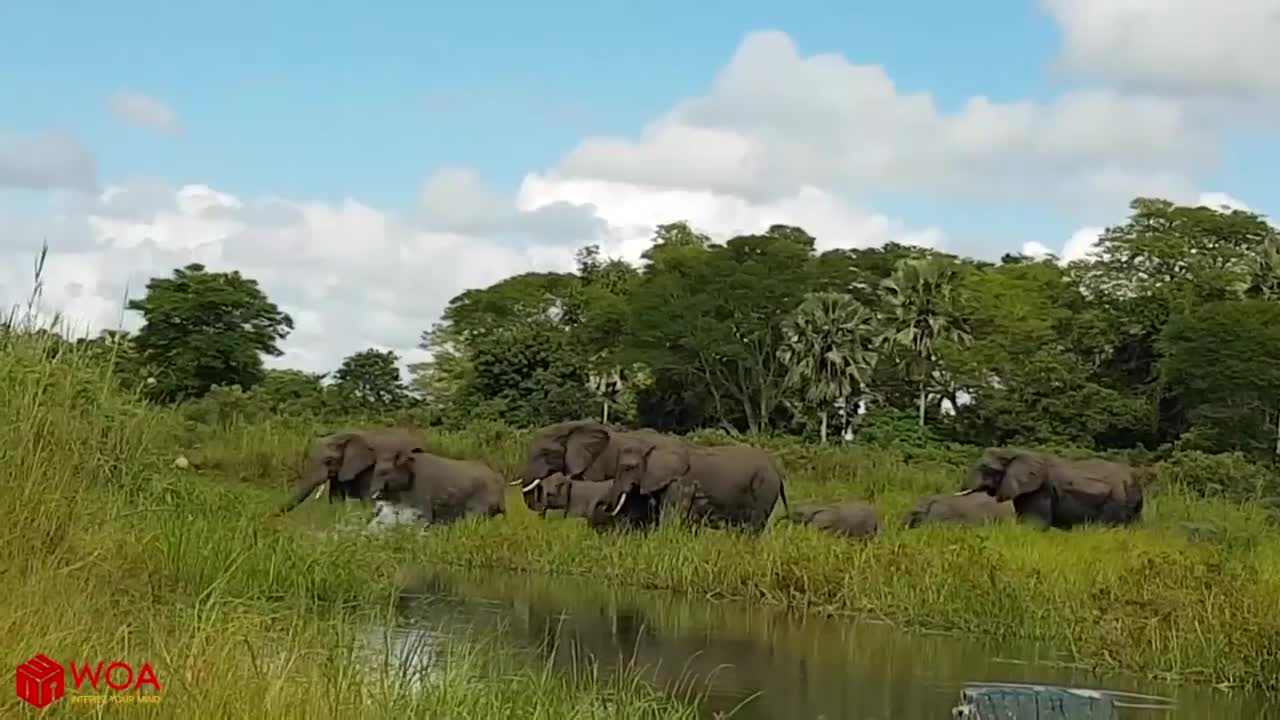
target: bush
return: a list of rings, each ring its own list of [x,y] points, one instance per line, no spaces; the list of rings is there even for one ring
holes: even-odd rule
[[[1163,487],[1174,487],[1201,497],[1220,496],[1240,500],[1250,499],[1255,500],[1280,494],[1280,477],[1273,468],[1253,463],[1240,451],[1215,454],[1194,450],[1179,450],[1173,452],[1169,458],[1156,464],[1153,469],[1156,482]]]

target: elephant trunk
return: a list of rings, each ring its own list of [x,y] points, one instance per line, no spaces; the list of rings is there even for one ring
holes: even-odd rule
[[[324,483],[327,478],[322,477],[318,480],[313,478],[309,481],[302,481],[295,485],[294,492],[277,511],[277,514],[281,514],[291,511],[303,502],[314,492],[318,494]]]

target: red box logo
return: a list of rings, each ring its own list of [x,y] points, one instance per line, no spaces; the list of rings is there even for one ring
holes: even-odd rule
[[[38,654],[16,668],[16,691],[19,698],[39,709],[63,697],[65,690],[65,676],[63,666],[43,654]]]

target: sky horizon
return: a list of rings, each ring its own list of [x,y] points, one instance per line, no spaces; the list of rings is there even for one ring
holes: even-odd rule
[[[432,8],[393,2],[374,12],[318,8],[284,0],[264,6],[235,2],[204,11],[140,1],[121,6],[32,3],[10,9],[0,41],[0,299],[8,308],[30,295],[32,262],[47,240],[44,307],[61,310],[90,333],[119,324],[125,291],[138,298],[147,280],[194,261],[252,276],[296,324],[271,366],[331,372],[346,355],[371,347],[396,350],[405,365],[426,357],[415,346],[452,296],[520,272],[571,270],[576,249],[595,242],[605,255],[637,260],[656,225],[683,219],[718,239],[783,223],[805,227],[824,249],[908,242],[993,261],[1009,251],[1082,257],[1102,227],[1123,223],[1137,195],[1271,213],[1280,208],[1280,185],[1267,177],[1280,161],[1280,9],[1273,0],[1237,0],[1213,6],[1188,0],[1002,0],[977,7],[938,2],[893,5],[800,0],[785,7],[753,1],[696,5],[555,2],[525,7]],[[129,311],[124,327],[136,330],[141,318]]]

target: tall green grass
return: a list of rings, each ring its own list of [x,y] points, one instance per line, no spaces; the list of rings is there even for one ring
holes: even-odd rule
[[[0,557],[0,649],[10,669],[40,652],[57,660],[151,662],[162,686],[160,703],[131,704],[128,711],[144,717],[402,717],[406,716],[584,718],[693,717],[693,700],[663,695],[632,677],[567,676],[530,666],[495,646],[439,647],[431,666],[415,669],[385,659],[386,638],[376,630],[392,621],[401,561],[370,537],[335,533],[317,524],[271,521],[265,515],[278,499],[262,480],[286,478],[293,443],[263,435],[236,446],[250,435],[229,433],[215,444],[222,457],[237,457],[222,477],[252,468],[257,485],[215,481],[173,468],[173,458],[190,447],[178,413],[144,404],[114,387],[107,367],[48,335],[0,328]],[[118,706],[75,704],[68,676],[68,696],[46,710],[50,715],[114,713]],[[31,710],[11,692],[0,694],[0,713],[7,717]],[[279,451],[255,455],[262,442],[278,442]]]
[[[838,614],[866,614],[908,627],[1050,643],[1068,652],[1077,664],[1280,692],[1280,529],[1260,506],[1197,498],[1172,485],[1153,485],[1140,527],[1040,533],[1018,525],[903,529],[903,515],[921,495],[954,489],[964,468],[954,463],[907,459],[897,451],[772,445],[783,467],[790,501],[866,500],[884,514],[884,535],[868,544],[837,540],[807,528],[776,524],[759,538],[669,526],[645,535],[598,535],[576,520],[538,519],[512,491],[505,518],[382,537],[332,532],[332,525],[360,513],[312,501],[284,519],[266,517],[284,498],[311,439],[334,428],[286,419],[213,428],[188,424],[177,411],[146,406],[111,388],[107,370],[72,351],[53,355],[54,344],[37,336],[0,335],[0,479],[8,491],[0,496],[0,578],[14,591],[0,597],[0,627],[11,666],[38,651],[57,656],[147,655],[170,681],[163,704],[138,711],[174,716],[265,707],[269,715],[333,714],[377,716],[445,707],[457,718],[518,708],[521,716],[643,717],[691,712],[689,703],[659,695],[632,680],[603,680],[530,672],[492,648],[446,663],[454,674],[407,692],[390,669],[370,670],[348,660],[367,649],[368,639],[351,629],[386,623],[404,566],[432,565],[584,576],[618,586],[666,589],[712,600],[731,598]],[[528,434],[495,428],[481,431],[425,431],[427,449],[451,456],[484,459],[509,478],[522,467]],[[1193,541],[1178,525],[1186,520],[1217,525],[1219,537]],[[171,467],[178,454],[193,461],[188,471]]]
[[[423,565],[584,576],[615,585],[669,590],[712,599],[740,599],[827,613],[869,615],[907,627],[985,636],[998,640],[1047,642],[1065,650],[1074,663],[1102,670],[1126,670],[1170,680],[1196,681],[1280,691],[1280,533],[1275,516],[1256,503],[1199,498],[1174,482],[1149,485],[1144,519],[1138,527],[1042,532],[1011,523],[987,527],[930,527],[907,531],[903,525],[907,511],[923,495],[954,490],[964,473],[963,465],[923,461],[907,462],[897,452],[872,449],[814,449],[782,444],[774,450],[784,468],[790,502],[861,500],[874,504],[883,515],[883,536],[870,543],[843,542],[808,528],[775,524],[758,540],[722,532],[667,526],[647,535],[600,536],[576,520],[540,519],[525,508],[517,491],[509,494],[507,516],[500,520],[459,525],[387,542],[396,556]],[[283,494],[308,433],[292,434],[281,425],[236,428],[197,439],[209,477],[270,479],[261,484],[275,503]],[[508,478],[517,476],[524,461],[528,434],[512,432],[475,433],[431,430],[424,433],[429,450],[457,457],[483,458]],[[1217,527],[1217,537],[1194,540],[1181,525],[1187,521]]]

